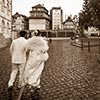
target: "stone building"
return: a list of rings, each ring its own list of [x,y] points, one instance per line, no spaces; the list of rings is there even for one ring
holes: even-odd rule
[[[20,14],[17,12],[12,16],[12,37],[13,39],[18,37],[18,32],[21,30],[28,30],[29,28],[29,20],[27,16]]]
[[[52,30],[57,30],[62,29],[63,17],[63,15],[61,7],[54,7],[50,10],[50,14],[52,23]]]
[[[29,30],[33,30],[37,29],[42,30],[49,30],[50,28],[50,22],[51,24],[50,18],[50,14],[49,16],[48,11],[44,6],[44,5],[39,4],[37,5],[32,7],[32,10],[30,11],[29,22]]]
[[[11,38],[11,27],[12,13],[12,0],[0,0],[0,33],[1,33],[7,38]]]

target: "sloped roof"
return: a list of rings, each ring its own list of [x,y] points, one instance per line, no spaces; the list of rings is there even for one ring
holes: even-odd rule
[[[72,17],[68,17],[63,24],[65,24],[67,22],[72,22],[74,21],[70,18]]]
[[[28,17],[22,14],[19,14],[17,11],[12,17],[16,19],[18,19],[16,18],[21,16],[25,18],[26,20]]]
[[[61,9],[61,7],[52,7],[52,11],[54,9]]]
[[[44,6],[44,4],[40,5],[42,4],[38,4],[32,7],[33,8],[43,8],[47,11],[48,11]]]
[[[16,18],[20,16],[18,12],[17,12],[13,15],[11,16],[16,19],[18,19]]]
[[[34,6],[31,8],[34,8],[39,7],[37,8],[42,7],[44,7],[40,4]]]

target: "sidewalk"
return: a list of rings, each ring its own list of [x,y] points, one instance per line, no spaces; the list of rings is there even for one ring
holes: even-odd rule
[[[72,45],[80,48],[84,51],[91,52],[91,53],[100,54],[100,37],[88,37],[90,38],[85,38],[79,39],[81,38],[71,41],[70,45],[71,44]]]
[[[100,59],[100,55],[88,53],[89,52],[84,52],[79,48],[78,48],[75,46],[70,45],[71,40],[65,40],[55,41],[55,40],[50,43],[49,46],[49,60],[45,63],[45,67],[41,78],[41,88],[39,94],[41,98],[41,99],[38,100],[100,100],[100,65],[99,61]],[[0,100],[7,100],[8,96],[7,95],[7,84],[11,70],[11,60],[9,52],[9,48],[8,47],[3,50],[0,50],[0,92]],[[13,92],[13,100],[16,100],[19,91],[17,88],[17,82],[18,80],[15,81]],[[27,98],[27,90],[23,95],[21,100],[32,100],[32,98]]]
[[[100,42],[100,37],[91,37],[87,38],[78,38],[72,41],[71,43],[73,46],[82,47],[83,44],[83,47],[88,47],[89,44],[88,44],[90,41],[90,46],[98,46]]]
[[[59,38],[48,38],[49,41],[49,39],[56,40],[67,40],[71,38],[69,37],[61,37],[63,38],[57,37]]]

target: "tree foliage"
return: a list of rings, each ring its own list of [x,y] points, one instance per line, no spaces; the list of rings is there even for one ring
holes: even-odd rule
[[[79,25],[84,27],[86,29],[90,26],[91,27],[92,26],[98,28],[100,31],[100,0],[84,0],[83,6],[83,10],[80,12],[79,17]]]

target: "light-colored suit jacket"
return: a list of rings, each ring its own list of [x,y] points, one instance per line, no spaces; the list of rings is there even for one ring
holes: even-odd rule
[[[19,37],[21,38],[18,38],[12,41],[12,43],[10,47],[10,51],[12,60],[12,63],[19,64],[25,63],[26,61],[26,42],[27,40],[23,37]]]

